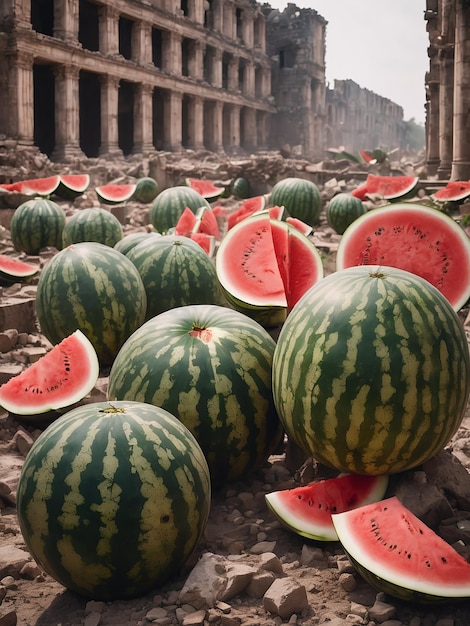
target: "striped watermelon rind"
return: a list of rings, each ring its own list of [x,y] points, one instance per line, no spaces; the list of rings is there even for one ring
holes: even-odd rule
[[[273,392],[277,411],[287,433],[301,448],[324,464],[345,472],[376,475],[396,473],[416,467],[439,452],[450,440],[462,421],[470,392],[470,361],[467,341],[460,319],[445,297],[429,283],[409,272],[384,266],[360,266],[334,272],[308,291],[293,309],[280,332],[273,361]]]
[[[310,180],[292,177],[288,177],[281,180],[274,185],[271,191],[269,202],[271,206],[283,206],[291,217],[295,217],[312,226],[317,223],[322,209],[322,202],[320,192],[317,186]]]
[[[264,328],[243,314],[217,305],[193,305],[173,309],[152,318],[134,333],[123,346],[113,364],[109,375],[108,400],[133,400],[161,406],[179,418],[192,432],[201,446],[208,462],[213,483],[224,484],[246,475],[261,465],[279,442],[281,434],[280,424],[274,408],[271,387],[271,368],[275,342]]]
[[[36,297],[36,310],[39,323],[42,332],[52,344],[56,344],[78,328],[84,333],[95,347],[101,366],[111,364],[124,342],[144,322],[146,307],[146,293],[140,275],[135,267],[127,257],[113,248],[96,242],[82,242],[65,248],[50,259],[43,269],[38,282]]]
[[[158,194],[159,189],[157,181],[151,177],[143,177],[137,180],[133,197],[136,200],[142,203],[151,203],[155,199]]]
[[[91,241],[97,242],[112,247],[123,238],[123,229],[121,224],[116,216],[107,210],[96,207],[90,207],[78,211],[67,220],[62,233],[63,247],[76,243]]]
[[[17,488],[17,511],[22,534],[31,554],[45,571],[64,586],[84,596],[97,600],[111,601],[140,596],[173,578],[197,546],[204,532],[210,508],[210,475],[203,453],[188,429],[172,415],[160,408],[140,403],[127,402],[111,404],[105,402],[82,405],[57,419],[35,441],[24,463]]]
[[[205,206],[210,207],[209,202],[194,190],[185,185],[181,185],[168,188],[159,193],[151,205],[149,217],[150,222],[157,231],[165,235],[170,229],[175,227],[185,208],[187,207],[195,213],[201,207]]]
[[[326,207],[326,216],[329,226],[335,230],[338,234],[342,235],[350,224],[356,219],[367,212],[367,208],[360,199],[355,197],[348,193],[340,193],[332,197]]]
[[[66,220],[64,211],[59,205],[49,199],[37,197],[22,203],[15,211],[10,222],[10,231],[12,242],[16,250],[24,252],[30,255],[37,255],[42,248],[53,247],[59,250],[62,248],[62,233]]]

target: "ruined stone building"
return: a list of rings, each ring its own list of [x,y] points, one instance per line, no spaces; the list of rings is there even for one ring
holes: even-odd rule
[[[290,3],[282,13],[254,0],[0,0],[0,136],[12,139],[18,148],[36,148],[58,162],[85,157],[148,154],[156,150],[206,149],[227,155],[288,146],[302,157],[322,158],[327,145],[343,145],[348,149],[377,147],[363,144],[364,133],[378,145],[398,143],[400,108],[348,81],[339,81],[331,91],[325,87],[326,21],[313,9],[300,9]]]
[[[426,76],[426,161],[429,175],[437,175],[438,179],[470,180],[470,0],[427,0],[425,16],[429,38],[428,54],[429,58],[429,70]]]

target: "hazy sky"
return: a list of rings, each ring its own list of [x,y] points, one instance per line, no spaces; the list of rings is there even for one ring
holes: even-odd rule
[[[424,107],[425,101],[424,78],[429,66],[427,51],[429,43],[424,16],[427,0],[298,0],[291,2],[299,7],[314,9],[328,21],[326,37],[326,78],[332,88],[334,79],[351,79],[361,86],[389,99],[403,107],[405,121],[414,118],[417,123],[424,123],[425,116]],[[281,10],[288,6],[285,0],[267,0],[272,7]]]

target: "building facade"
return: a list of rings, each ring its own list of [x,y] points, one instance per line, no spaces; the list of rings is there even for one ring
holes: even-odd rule
[[[38,149],[55,161],[152,153],[159,150],[204,149],[229,155],[290,146],[300,157],[322,159],[327,147],[342,145],[349,149],[376,147],[364,144],[363,138],[373,136],[375,145],[397,145],[401,108],[349,81],[337,81],[332,91],[325,87],[326,20],[313,9],[301,9],[290,3],[282,13],[254,0],[0,0],[0,137],[14,139],[18,148]]]
[[[427,0],[425,16],[429,38],[428,54],[429,58],[429,70],[426,75],[426,161],[428,174],[441,179],[470,180],[470,0]]]

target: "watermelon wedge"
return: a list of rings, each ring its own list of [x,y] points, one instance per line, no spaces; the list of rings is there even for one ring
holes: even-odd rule
[[[26,279],[32,277],[39,271],[39,267],[29,264],[5,254],[0,254],[0,281],[13,282],[17,280]]]
[[[360,265],[385,265],[409,271],[425,279],[436,287],[449,301],[455,310],[459,310],[470,297],[470,239],[459,225],[448,215],[438,210],[413,203],[397,203],[374,209],[356,219],[346,230],[341,239],[337,250],[336,263],[337,270]]]
[[[217,218],[210,207],[202,207],[196,211],[196,221],[192,229],[191,233],[202,233],[213,236],[219,241],[221,238],[221,234],[217,220]]]
[[[402,504],[397,497],[393,497],[352,510],[332,515],[333,524],[343,548],[364,579],[377,589],[400,599],[423,603],[468,600],[470,596],[470,564],[453,548]]]
[[[98,360],[94,347],[81,331],[77,330],[63,340],[37,361],[20,374],[12,378],[0,387],[0,405],[9,412],[20,415],[29,416],[40,414],[69,406],[83,399],[93,388],[99,376],[99,367]]]
[[[109,184],[96,187],[95,191],[99,199],[106,204],[118,204],[130,200],[135,192],[136,184]]]
[[[21,193],[28,195],[47,197],[55,192],[60,183],[60,175],[56,175],[42,178],[25,180],[21,181]]]
[[[298,218],[290,217],[292,216],[287,216],[286,221],[291,225],[298,229],[301,233],[307,237],[313,233],[313,227]]]
[[[214,256],[216,248],[216,244],[217,240],[215,236],[205,233],[200,232],[190,233],[190,238],[198,244],[206,253],[211,259]]]
[[[453,201],[457,202],[466,198],[470,195],[470,181],[449,181],[446,186],[432,194],[432,198],[439,201]]]
[[[388,484],[388,476],[363,476],[351,474],[345,474],[334,478],[313,482],[306,486],[272,492],[265,495],[265,499],[269,508],[285,526],[299,535],[310,539],[322,541],[338,541],[338,536],[332,521],[332,514],[347,511],[380,500],[384,497]]]
[[[185,207],[175,226],[175,234],[179,236],[185,236],[189,237],[193,231],[197,222],[197,218],[195,213],[188,207]]]
[[[197,192],[209,202],[215,201],[217,199],[225,192],[225,187],[221,187],[216,185],[211,181],[206,180],[202,179],[190,178],[186,178],[185,181],[186,184]]]
[[[263,210],[266,205],[266,197],[263,195],[258,195],[244,200],[238,208],[228,215],[227,228],[229,230],[244,219],[255,213]]]
[[[366,180],[365,184],[352,191],[352,195],[364,201],[369,196],[375,195],[389,201],[397,199],[409,194],[415,189],[419,181],[419,177],[415,176],[382,176],[369,173]]]
[[[252,317],[265,326],[274,326],[284,321],[287,314],[306,291],[323,277],[323,267],[320,255],[314,244],[297,229],[286,222],[270,218],[269,213],[261,212],[246,218],[229,230],[221,242],[216,257],[216,266],[218,277],[228,299],[236,309]]]
[[[67,200],[73,200],[87,190],[90,184],[90,176],[87,174],[76,174],[66,175],[60,175],[60,181],[54,193],[61,198]]]

